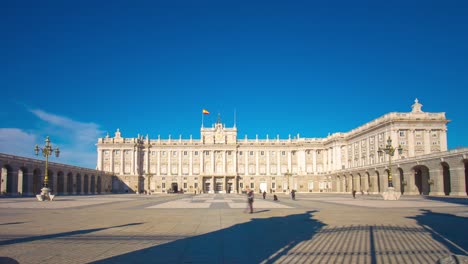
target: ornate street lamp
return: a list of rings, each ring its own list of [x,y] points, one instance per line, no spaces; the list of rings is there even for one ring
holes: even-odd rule
[[[392,176],[392,167],[391,169],[392,163],[392,158],[394,155],[396,150],[398,150],[398,154],[401,155],[403,150],[400,144],[397,149],[395,149],[392,145],[392,141],[390,137],[389,137],[387,141],[387,144],[384,149],[379,147],[379,151],[378,149],[379,156],[382,156],[384,151],[389,157],[389,174],[388,179],[389,183],[388,187],[393,187]]]
[[[46,160],[45,165],[45,175],[43,184],[43,188],[41,190],[41,194],[36,196],[40,201],[47,200],[52,200],[54,196],[50,194],[49,182],[48,175],[48,157],[54,153],[56,157],[59,157],[60,151],[58,147],[54,148],[53,150],[51,143],[50,145],[50,140],[48,135],[45,140],[46,144],[45,146],[41,148],[36,144],[35,148],[34,149],[36,156],[40,153],[41,151]]]

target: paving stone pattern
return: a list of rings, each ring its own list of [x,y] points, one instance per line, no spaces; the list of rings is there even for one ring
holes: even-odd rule
[[[53,202],[39,202],[32,198],[0,198],[0,263],[373,263],[435,263],[440,259],[453,255],[468,256],[468,198],[448,199],[441,197],[404,197],[398,201],[384,201],[379,196],[358,195],[354,200],[351,195],[335,194],[297,194],[295,202],[286,195],[278,194],[279,202],[274,202],[270,193],[264,201],[260,195],[256,196],[253,214],[246,213],[246,196],[234,194],[203,194],[199,195],[183,194],[145,195],[126,194],[122,195],[78,196],[59,196]]]

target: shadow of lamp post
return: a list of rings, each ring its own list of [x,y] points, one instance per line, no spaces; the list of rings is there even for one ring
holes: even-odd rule
[[[48,160],[49,156],[55,154],[56,157],[59,157],[60,151],[58,147],[54,148],[53,150],[51,143],[50,145],[50,140],[48,135],[45,140],[46,144],[44,147],[40,147],[36,144],[35,148],[34,149],[36,156],[41,152],[45,158],[45,175],[43,184],[43,188],[41,190],[41,194],[37,195],[36,196],[39,201],[42,201],[47,200],[52,201],[55,195],[51,195],[49,186],[48,169]]]
[[[392,158],[395,154],[395,150],[397,150],[399,155],[401,155],[403,150],[400,144],[397,148],[393,147],[391,138],[389,137],[387,140],[387,144],[384,149],[379,147],[379,148],[378,152],[380,157],[381,156],[382,156],[384,152],[389,158],[388,173],[388,187],[387,191],[383,193],[383,196],[385,200],[398,200],[400,197],[401,193],[397,192],[396,193],[393,186],[392,169]]]

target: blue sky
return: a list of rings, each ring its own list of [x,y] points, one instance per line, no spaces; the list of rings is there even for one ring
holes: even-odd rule
[[[468,145],[467,99],[468,75],[468,1],[100,1],[0,1],[0,83],[2,98],[0,114],[0,152],[32,157],[34,144],[42,144],[46,134],[62,149],[62,156],[54,161],[92,168],[96,166],[96,140],[119,128],[125,138],[148,134],[151,138],[200,137],[201,109],[206,108],[212,113],[204,118],[205,126],[214,123],[219,113],[226,126],[232,126],[236,112],[239,137],[260,138],[299,134],[303,137],[324,137],[333,132],[346,132],[389,112],[409,112],[416,97],[423,105],[423,112],[445,112],[448,119],[448,143],[450,149]]]

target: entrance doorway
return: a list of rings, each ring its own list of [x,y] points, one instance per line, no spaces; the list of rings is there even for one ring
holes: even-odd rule
[[[267,189],[267,183],[263,182],[261,183],[260,184],[260,190],[263,194],[264,190],[266,193]]]
[[[219,182],[216,182],[215,187],[215,192],[217,193],[221,193],[223,190],[223,183]]]
[[[232,188],[233,184],[231,183],[227,183],[227,193],[231,193],[233,191]]]
[[[178,184],[177,183],[173,183],[172,182],[171,187],[173,193],[177,193],[178,191]]]
[[[211,186],[209,182],[205,182],[204,188],[204,192],[208,192],[208,194],[211,190]]]

